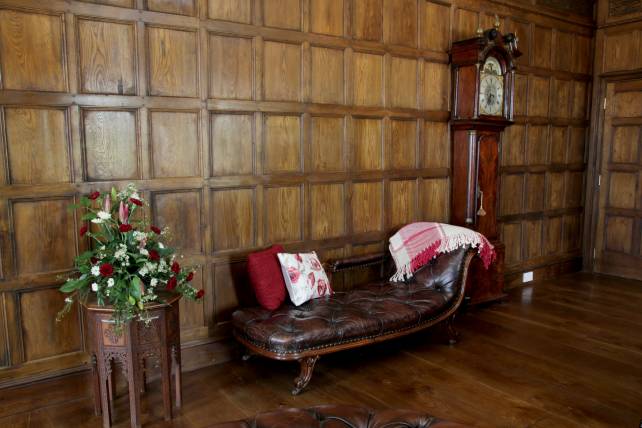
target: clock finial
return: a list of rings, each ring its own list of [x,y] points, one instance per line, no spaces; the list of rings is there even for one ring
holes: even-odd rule
[[[499,30],[500,28],[501,23],[499,18],[497,14],[495,14],[495,18],[494,27],[495,29]]]

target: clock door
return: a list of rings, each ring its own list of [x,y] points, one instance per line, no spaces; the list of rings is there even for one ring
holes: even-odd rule
[[[475,229],[486,236],[489,240],[494,240],[498,238],[497,223],[497,214],[498,176],[497,172],[498,164],[499,142],[499,133],[493,132],[485,132],[480,135],[478,143],[478,163],[477,186],[478,191],[476,217],[476,225]]]

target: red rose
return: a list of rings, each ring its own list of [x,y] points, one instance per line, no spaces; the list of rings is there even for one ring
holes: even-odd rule
[[[80,228],[79,233],[81,237],[85,235],[88,231],[88,226],[86,225],[84,225]]]
[[[194,277],[194,273],[193,272],[189,272],[189,273],[186,278],[187,283],[188,282],[192,281]]]
[[[161,234],[161,229],[157,227],[152,225],[153,226],[150,226],[151,231],[152,231],[156,234]]]
[[[172,263],[171,267],[171,271],[175,273],[175,274],[179,274],[180,272],[180,267],[179,263],[175,261],[175,262]]]
[[[90,261],[92,265],[97,263],[98,261],[99,260],[95,257],[91,257],[90,260]]]
[[[199,289],[195,296],[197,299],[201,299],[205,294],[205,290],[204,289],[200,289],[200,291]]]
[[[99,269],[100,270],[100,274],[104,277],[108,277],[112,275],[113,273],[113,267],[112,265],[108,263],[105,263],[101,265]]]
[[[134,198],[130,198],[129,201],[138,206],[143,206],[143,202],[141,200]]]
[[[177,285],[177,281],[176,277],[172,276],[168,281],[166,287],[166,289],[171,291],[175,289]]]
[[[132,225],[128,224],[121,224],[119,227],[120,232],[125,233],[130,231],[133,229]]]
[[[91,200],[95,200],[100,196],[100,192],[96,191],[91,193],[90,193],[88,197]]]
[[[158,261],[160,260],[160,256],[158,252],[154,250],[150,250],[149,253],[149,259],[153,261]]]

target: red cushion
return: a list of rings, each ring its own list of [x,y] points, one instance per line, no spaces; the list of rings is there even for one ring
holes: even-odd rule
[[[271,310],[277,309],[284,301],[286,297],[286,288],[279,261],[276,254],[284,251],[283,247],[279,245],[275,245],[270,248],[265,250],[249,254],[248,259],[248,270],[249,278],[259,304],[266,309]]]

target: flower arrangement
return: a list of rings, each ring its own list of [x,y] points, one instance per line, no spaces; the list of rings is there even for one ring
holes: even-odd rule
[[[69,209],[83,209],[82,221],[91,222],[92,228],[85,223],[79,230],[80,237],[88,236],[92,241],[92,249],[81,254],[75,260],[75,273],[59,288],[62,292],[71,294],[65,300],[65,306],[59,313],[59,319],[70,310],[75,297],[84,302],[93,293],[99,305],[111,304],[114,309],[113,317],[117,325],[136,319],[145,320],[145,303],[160,301],[159,292],[179,293],[193,300],[201,300],[205,290],[198,290],[190,285],[195,273],[194,268],[181,266],[176,258],[175,251],[163,243],[169,236],[169,231],[150,224],[144,220],[136,220],[134,215],[145,203],[132,183],[119,192],[113,187],[110,192],[94,192],[81,198],[79,204],[72,205]]]

